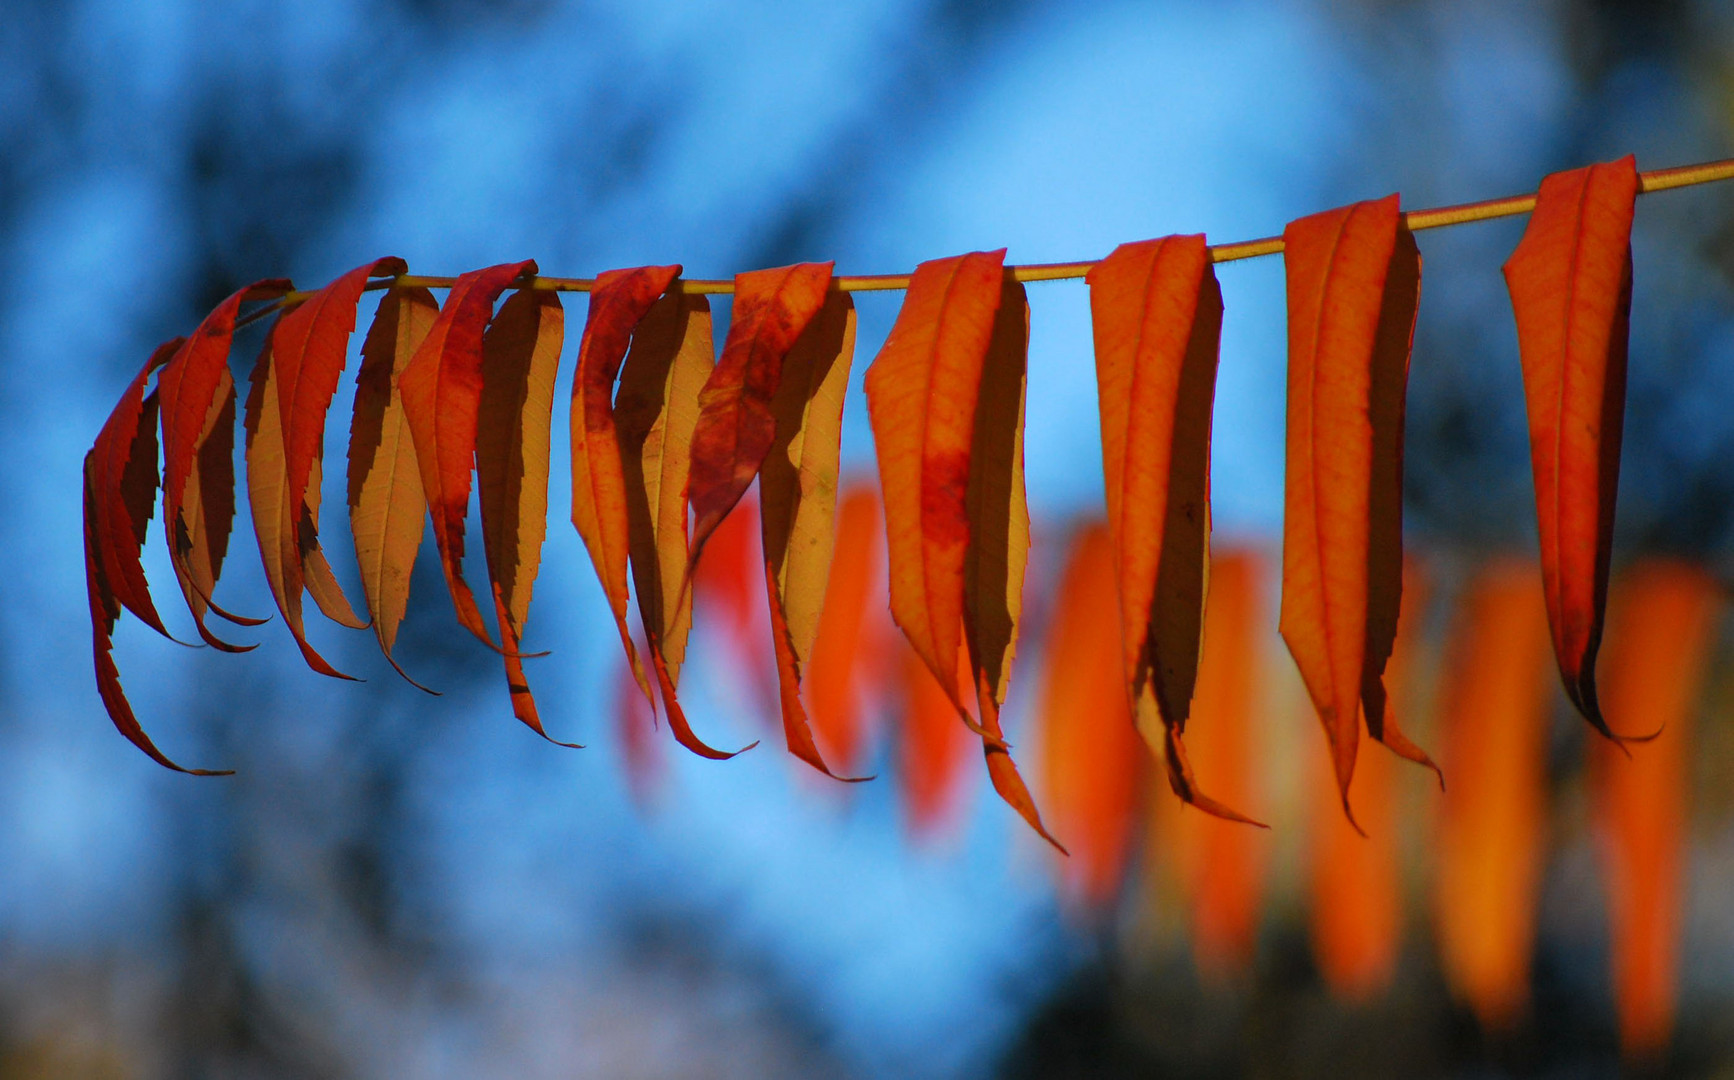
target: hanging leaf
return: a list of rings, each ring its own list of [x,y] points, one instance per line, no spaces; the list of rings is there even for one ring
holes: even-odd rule
[[[1632,270],[1630,236],[1639,179],[1631,155],[1617,161],[1551,175],[1543,181],[1524,237],[1503,267],[1516,319],[1527,407],[1546,603],[1556,658],[1568,695],[1578,710],[1604,736],[1619,739],[1605,722],[1596,697],[1595,661],[1602,634],[1624,414]]]
[[[1284,233],[1289,322],[1289,371],[1283,586],[1279,626],[1327,734],[1344,813],[1354,822],[1348,798],[1363,713],[1370,733],[1402,756],[1433,768],[1431,760],[1399,732],[1388,710],[1381,676],[1394,638],[1401,587],[1401,476],[1404,395],[1420,285],[1420,257],[1393,195],[1291,221]]]
[[[498,650],[487,630],[471,590],[462,574],[464,535],[477,442],[477,425],[483,378],[483,335],[500,294],[520,277],[537,273],[534,260],[502,264],[462,274],[451,288],[444,306],[397,381],[416,454],[419,472],[447,585],[460,623],[486,645]]]
[[[1072,858],[1055,862],[1066,898],[1096,913],[1110,909],[1119,892],[1139,811],[1142,771],[1147,755],[1134,728],[1120,664],[1119,622],[1102,616],[1117,604],[1112,539],[1107,529],[1093,522],[1073,538],[1060,580],[1046,650],[1036,723],[1043,754],[1043,792],[1058,831],[1068,838]]]
[[[623,469],[613,409],[614,386],[634,330],[654,303],[681,273],[680,265],[608,271],[598,275],[590,295],[589,312],[580,344],[572,391],[570,432],[572,458],[573,522],[585,544],[611,608],[620,638],[637,682],[647,701],[656,701],[626,624],[630,528]]]
[[[1260,755],[1265,696],[1267,622],[1264,610],[1265,560],[1255,549],[1217,546],[1211,555],[1203,640],[1189,722],[1188,752],[1198,768],[1213,777],[1213,786],[1233,805],[1253,805],[1270,797],[1260,777],[1265,765]],[[1202,972],[1220,977],[1246,971],[1251,962],[1258,934],[1266,871],[1272,857],[1273,839],[1270,831],[1248,829],[1227,818],[1178,810],[1176,822],[1195,962]]]
[[[1194,234],[1121,245],[1089,273],[1109,523],[1119,591],[1125,676],[1138,730],[1166,764],[1170,786],[1178,797],[1218,816],[1258,824],[1198,790],[1183,741],[1197,677],[1209,560],[1209,464],[1212,415],[1223,306],[1205,237]]]
[[[1398,776],[1396,762],[1384,754],[1359,762],[1349,787],[1351,797],[1374,824],[1371,833],[1363,837],[1338,813],[1335,786],[1328,781],[1315,789],[1325,796],[1317,801],[1311,832],[1311,904],[1310,923],[1313,952],[1325,984],[1341,998],[1365,1002],[1391,984],[1402,942],[1404,899],[1398,840]],[[1403,569],[1402,590],[1406,603],[1385,673],[1393,698],[1410,710],[1417,698],[1412,691],[1427,597],[1425,576],[1417,559],[1407,558]],[[1332,771],[1328,758],[1320,758],[1321,773]]]
[[[274,362],[274,342],[278,321],[254,365],[244,416],[248,493],[255,532],[268,585],[303,658],[314,671],[337,679],[353,679],[330,665],[306,640],[301,600],[305,580],[300,540],[303,519],[311,525],[317,514],[308,512],[304,496],[291,502],[287,473],[287,458],[281,422],[279,368]]]
[[[438,318],[438,307],[426,288],[395,286],[384,295],[362,347],[362,363],[358,373],[348,459],[348,505],[365,598],[382,652],[398,673],[417,687],[392,656],[396,635],[406,611],[413,567],[423,533],[426,504],[413,441],[397,381]]]
[[[1601,695],[1609,715],[1660,734],[1626,759],[1615,752],[1616,742],[1596,741],[1590,752],[1590,791],[1603,861],[1611,936],[1611,974],[1622,1052],[1635,1061],[1656,1060],[1666,1050],[1672,1033],[1678,990],[1680,951],[1686,925],[1685,896],[1688,844],[1689,755],[1699,698],[1716,638],[1723,602],[1720,585],[1700,569],[1684,562],[1653,560],[1635,566],[1616,586]]]
[[[164,459],[163,490],[165,528],[171,561],[201,638],[214,647],[230,652],[249,651],[253,646],[234,646],[215,637],[204,624],[207,609],[241,625],[257,625],[257,620],[236,618],[212,603],[211,597],[226,549],[233,512],[233,451],[234,389],[227,362],[240,303],[278,297],[293,287],[284,279],[261,280],[232,293],[212,311],[165,365],[158,379]]]
[[[694,570],[691,586],[700,621],[714,631],[721,644],[732,655],[728,665],[743,695],[751,699],[751,711],[770,728],[780,724],[776,662],[772,651],[767,604],[760,602],[764,592],[764,563],[757,493],[750,490],[716,529]]]
[[[483,338],[482,386],[478,405],[475,456],[484,548],[514,715],[535,732],[562,746],[578,747],[547,737],[524,672],[520,644],[545,539],[554,383],[564,338],[564,314],[557,292],[520,287],[501,306]]]
[[[686,296],[675,281],[639,322],[623,369],[613,411],[622,466],[624,508],[628,518],[628,544],[641,619],[671,730],[682,745],[706,758],[721,759],[733,756],[704,744],[691,729],[675,693],[691,620],[691,594],[685,583],[688,565],[687,491],[692,433],[698,414],[698,393],[713,365],[709,304],[703,296]]]
[[[971,717],[961,698],[953,659],[962,642],[966,560],[970,539],[968,493],[977,399],[1001,295],[1004,250],[932,260],[916,268],[894,326],[866,375],[865,384],[884,498],[893,617],[952,703],[955,712],[972,731],[992,739]]]
[[[622,654],[617,656],[612,696],[616,730],[628,791],[634,804],[641,813],[648,813],[656,807],[666,769],[659,742],[651,736],[655,720],[654,711],[641,693],[627,658]]]
[[[167,362],[185,340],[177,338],[158,347],[122,396],[85,458],[83,472],[83,523],[88,597],[92,621],[94,665],[99,694],[115,727],[136,746],[164,767],[197,775],[228,775],[224,772],[184,769],[163,754],[141,727],[120,685],[118,669],[112,657],[112,632],[123,606],[164,636],[169,636],[152,603],[139,558],[158,484],[157,461],[157,393],[143,394],[148,377]]]
[[[157,454],[158,393],[145,395],[144,388],[150,376],[170,360],[186,339],[176,338],[157,347],[150,358],[128,386],[99,433],[90,452],[87,483],[91,490],[91,526],[94,536],[93,550],[104,582],[118,602],[153,629],[172,640],[153,603],[140,558],[158,487]]]
[[[293,526],[296,542],[285,550],[288,581],[304,579],[299,540],[301,507],[309,504],[307,492],[316,462],[322,457],[327,414],[346,361],[349,339],[355,327],[357,305],[369,277],[402,275],[408,268],[401,258],[385,257],[362,264],[280,315],[271,332],[269,345],[285,459],[286,488],[283,502],[294,511]],[[296,640],[307,653],[297,614]],[[312,574],[324,592],[323,573]],[[310,528],[316,535],[318,518],[313,514]],[[350,607],[345,599],[341,609]]]
[[[1479,570],[1464,600],[1447,661],[1441,717],[1444,765],[1452,778],[1441,801],[1437,840],[1436,915],[1441,965],[1448,986],[1471,1006],[1486,1030],[1507,1030],[1520,1019],[1527,1002],[1545,844],[1549,691],[1547,622],[1536,573],[1529,566],[1500,560]]]
[[[775,439],[764,458],[759,480],[761,533],[772,640],[779,681],[780,712],[789,751],[824,774],[848,781],[862,778],[840,776],[827,766],[813,735],[801,694],[803,677],[819,631],[833,556],[843,403],[855,345],[855,307],[847,293],[836,292],[829,295],[784,360],[780,386],[770,406],[775,420]]]
[[[1029,516],[1024,481],[1023,442],[1029,311],[1023,284],[1005,278],[985,359],[975,409],[966,504],[969,537],[964,566],[964,629],[976,691],[986,763],[995,790],[1040,835],[1062,852],[1066,850],[1044,829],[1040,813],[1003,740],[1000,712],[1008,689],[1022,610],[1022,595],[1029,543]]]
[[[836,521],[835,544],[816,632],[802,680],[814,738],[825,759],[846,775],[855,771],[862,756],[864,743],[862,693],[874,681],[862,658],[871,646],[863,639],[871,632],[867,624],[868,608],[883,570],[879,500],[875,487],[868,481],[846,487],[839,500]]]
[[[700,553],[714,530],[750,486],[777,435],[777,420],[772,405],[783,377],[785,358],[825,303],[833,264],[827,261],[737,274],[730,326],[723,352],[700,394],[700,413],[693,438],[690,496],[694,519],[692,549]]]

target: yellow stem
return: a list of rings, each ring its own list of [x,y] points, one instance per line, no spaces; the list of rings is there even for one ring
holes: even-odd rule
[[[1412,211],[1403,214],[1408,228],[1415,231],[1525,214],[1535,208],[1535,192],[1472,203]],[[1734,159],[1724,160],[1640,173],[1640,194],[1734,179]],[[1082,262],[1016,265],[1007,268],[1020,283],[1083,278],[1096,262]],[[1278,254],[1284,250],[1281,236],[1215,245],[1211,248],[1213,261],[1218,263]],[[904,275],[837,276],[833,280],[836,289],[850,292],[899,290],[907,288],[911,277]],[[405,275],[372,281],[366,286],[370,291],[395,285],[449,288],[456,278],[418,275]],[[594,279],[538,276],[526,282],[532,288],[585,293],[594,286]],[[689,279],[682,282],[687,293],[721,294],[734,292],[734,281],[723,279]],[[282,305],[296,303],[312,294],[295,291],[242,321],[247,323]]]

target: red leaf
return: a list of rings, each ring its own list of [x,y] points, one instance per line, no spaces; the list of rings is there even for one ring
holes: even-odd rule
[[[254,646],[236,647],[214,637],[204,623],[206,606],[234,622],[256,625],[253,620],[237,619],[210,603],[233,515],[232,458],[227,461],[230,489],[225,500],[221,491],[220,441],[207,456],[201,453],[213,435],[233,446],[233,383],[227,365],[238,308],[244,301],[275,298],[293,287],[286,279],[267,279],[245,287],[222,301],[175,353],[158,377],[164,457],[164,522],[171,559],[201,637],[209,644],[226,651],[246,651]],[[201,465],[217,466],[218,475],[199,476]],[[226,428],[221,423],[225,409],[229,419]],[[229,516],[221,514],[226,501]]]
[[[170,637],[153,603],[139,558],[158,487],[157,456],[158,394],[144,395],[144,387],[151,374],[168,362],[186,339],[176,338],[159,346],[127,388],[100,432],[90,453],[91,509],[96,551],[102,574],[118,602],[163,636]]]
[[[878,493],[871,484],[856,484],[844,489],[839,501],[835,548],[816,635],[803,680],[815,740],[822,748],[825,757],[846,774],[859,768],[864,739],[860,698],[867,680],[860,657],[868,647],[863,640],[870,595],[882,572],[883,555],[878,540],[880,526]]]
[[[1595,661],[1602,634],[1623,424],[1632,269],[1630,235],[1639,178],[1631,155],[1617,161],[1551,175],[1543,180],[1526,232],[1504,268],[1516,318],[1527,408],[1546,604],[1556,658],[1568,695],[1578,710],[1602,735],[1619,740],[1604,720],[1596,698]]]
[[[777,427],[771,403],[781,382],[784,359],[824,304],[834,265],[828,261],[737,274],[730,326],[721,356],[699,395],[700,412],[693,438],[689,497],[695,520],[691,544],[695,560],[719,523],[750,486],[774,441]]]
[[[522,275],[537,273],[534,260],[501,264],[461,275],[452,287],[437,319],[398,381],[432,521],[434,537],[459,622],[484,643],[498,650],[488,633],[470,587],[462,576],[465,525],[475,458],[477,421],[482,389],[483,335],[499,295]]]
[[[1135,721],[1151,751],[1165,760],[1170,786],[1179,798],[1216,816],[1258,824],[1198,790],[1183,741],[1198,673],[1209,559],[1209,462],[1212,415],[1223,306],[1205,237],[1194,234],[1121,245],[1088,273],[1097,367],[1107,505],[1118,588],[1124,675]]]
[[[1401,755],[1432,767],[1430,759],[1398,732],[1388,709],[1381,675],[1392,646],[1401,587],[1401,473],[1404,396],[1420,283],[1420,257],[1394,195],[1298,219],[1284,230],[1290,356],[1281,630],[1328,736],[1343,809],[1353,822],[1348,797],[1363,714],[1370,733]]]
[[[650,308],[681,272],[680,265],[608,271],[598,275],[590,295],[589,313],[579,348],[570,417],[574,525],[585,543],[614,616],[620,638],[638,684],[648,702],[656,701],[626,623],[630,526],[624,472],[612,405],[613,389],[634,330]]]

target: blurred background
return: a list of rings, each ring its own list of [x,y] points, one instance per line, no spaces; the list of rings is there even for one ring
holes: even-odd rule
[[[1274,829],[1221,831],[1148,782],[1111,709],[1086,674],[1101,481],[1086,291],[1079,282],[1033,286],[1027,458],[1036,535],[1008,721],[1025,772],[1074,859],[1061,865],[991,793],[974,750],[930,729],[875,607],[863,621],[859,692],[824,738],[878,780],[842,790],[786,756],[768,725],[763,653],[725,565],[701,594],[685,699],[702,736],[767,744],[724,765],[686,755],[622,700],[618,642],[566,507],[558,449],[544,569],[525,646],[553,652],[530,668],[551,733],[589,749],[551,748],[512,720],[495,659],[455,626],[431,550],[424,549],[398,656],[438,699],[399,681],[366,635],[319,624],[315,644],[361,686],[311,674],[276,621],[242,659],[174,646],[123,619],[116,656],[143,724],[177,760],[239,772],[201,781],[163,771],[115,734],[94,691],[79,557],[78,462],[148,351],[244,282],[278,275],[312,287],[382,254],[437,275],[530,256],[557,276],[675,261],[697,278],[815,258],[852,273],[896,272],[942,254],[1005,246],[1013,263],[1099,258],[1119,242],[1184,231],[1228,241],[1274,234],[1293,216],[1399,189],[1411,208],[1532,190],[1543,173],[1634,152],[1645,169],[1729,156],[1734,127],[1734,7],[1684,0],[1110,3],[559,4],[553,0],[313,0],[300,4],[13,0],[0,21],[0,452],[6,573],[0,588],[0,1077],[1459,1075],[1730,1075],[1734,1046],[1734,686],[1720,619],[1734,497],[1734,189],[1719,185],[1645,197],[1638,208],[1631,379],[1605,691],[1616,727],[1665,732],[1626,760],[1591,743],[1555,688],[1532,568],[1533,510],[1516,343],[1499,267],[1524,227],[1517,219],[1422,234],[1426,273],[1409,400],[1406,516],[1413,562],[1394,692],[1453,786],[1366,749],[1354,796],[1368,839],[1346,832],[1323,780],[1323,740],[1274,631],[1285,362],[1281,261],[1229,264],[1213,472],[1219,560],[1194,742],[1201,778]],[[858,380],[895,314],[898,294],[865,294],[843,453],[871,521],[871,447]],[[255,616],[271,605],[243,522],[219,600]],[[356,581],[340,514],[327,513],[327,545],[346,584]],[[173,579],[155,530],[145,564],[164,604]],[[562,401],[584,302],[572,297]],[[330,467],[325,505],[342,507],[342,469]]]

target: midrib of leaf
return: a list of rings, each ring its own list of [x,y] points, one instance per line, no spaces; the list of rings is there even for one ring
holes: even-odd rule
[[[1308,467],[1314,547],[1312,552],[1319,578],[1319,599],[1321,611],[1319,627],[1325,648],[1325,670],[1330,683],[1333,716],[1338,706],[1332,640],[1331,623],[1325,585],[1324,545],[1320,523],[1319,476],[1316,463],[1318,428],[1316,417],[1319,368],[1319,345],[1323,335],[1328,309],[1324,302],[1330,283],[1337,273],[1337,261],[1344,233],[1361,208],[1356,205],[1340,222],[1333,237],[1325,273],[1321,278],[1317,296],[1318,317],[1315,322],[1307,402],[1309,427],[1306,449]],[[1333,772],[1335,753],[1335,731],[1332,735]]]
[[[1122,437],[1120,490],[1117,494],[1119,518],[1110,539],[1117,547],[1125,531],[1127,515],[1126,478],[1132,457],[1132,430],[1137,421],[1136,404],[1144,370],[1139,362],[1143,352],[1145,332],[1153,302],[1150,285],[1162,252],[1160,245],[1151,257],[1145,279],[1138,326],[1134,341],[1131,368],[1131,380],[1127,395],[1129,400],[1127,428]],[[1159,682],[1158,667],[1148,660],[1149,638],[1147,610],[1141,622],[1140,658],[1152,683]],[[1167,485],[1163,485],[1159,520],[1166,522]],[[1162,545],[1167,542],[1165,527],[1156,554],[1159,568]],[[1119,576],[1116,572],[1116,592],[1120,592]],[[1135,699],[1130,704],[1135,708]],[[1120,553],[1116,551],[1117,562]]]
[[[1553,539],[1549,556],[1544,558],[1544,566],[1551,565],[1554,569],[1551,582],[1543,582],[1549,594],[1550,624],[1553,611],[1561,611],[1563,603],[1560,560],[1561,542],[1559,534],[1560,480],[1563,435],[1565,427],[1566,384],[1572,373],[1571,331],[1575,320],[1575,303],[1582,257],[1583,218],[1594,170],[1593,165],[1585,174],[1578,193],[1576,213],[1572,222],[1570,271],[1568,277],[1562,329],[1562,355],[1560,359],[1560,375],[1556,392],[1554,434],[1552,442],[1552,494],[1550,511]],[[1574,696],[1578,688],[1573,685]]]

